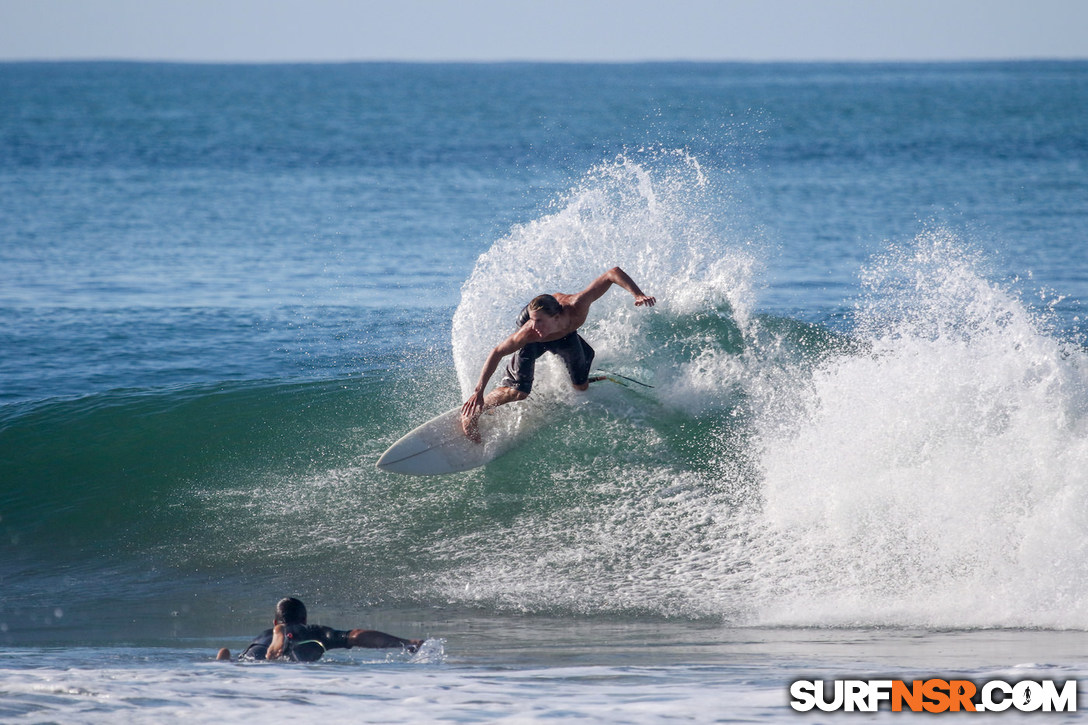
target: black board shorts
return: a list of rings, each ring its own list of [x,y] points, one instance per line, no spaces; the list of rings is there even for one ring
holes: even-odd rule
[[[515,389],[527,395],[531,392],[535,374],[535,361],[547,351],[557,355],[564,361],[573,385],[583,385],[587,383],[591,366],[595,353],[591,346],[575,331],[566,336],[554,341],[530,343],[513,354],[507,366],[500,386]]]

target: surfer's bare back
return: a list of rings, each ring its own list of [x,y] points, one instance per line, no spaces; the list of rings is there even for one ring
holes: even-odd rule
[[[565,363],[575,389],[586,390],[589,383],[589,371],[595,352],[577,332],[586,320],[592,303],[599,299],[615,283],[634,296],[636,306],[654,307],[656,299],[643,293],[636,283],[619,267],[613,267],[596,279],[582,291],[574,294],[538,295],[523,309],[517,321],[518,330],[494,348],[483,365],[479,380],[472,395],[462,406],[462,427],[467,437],[479,444],[478,418],[485,410],[527,398],[533,385],[536,359],[547,351],[559,355]],[[512,354],[500,384],[485,397],[484,390],[502,358]]]

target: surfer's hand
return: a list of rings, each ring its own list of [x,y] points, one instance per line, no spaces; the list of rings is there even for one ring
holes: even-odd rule
[[[461,422],[461,426],[464,433],[468,439],[475,443],[480,444],[482,440],[477,427],[477,420],[484,408],[485,403],[482,391],[478,391],[464,403],[461,410],[462,415]]]
[[[645,306],[652,307],[656,304],[656,300],[654,296],[640,295],[635,295],[635,306]]]
[[[462,416],[465,418],[472,418],[478,415],[484,406],[484,397],[482,393],[476,393],[464,403],[461,409]]]

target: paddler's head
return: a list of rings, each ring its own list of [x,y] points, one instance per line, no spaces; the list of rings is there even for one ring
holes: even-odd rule
[[[277,604],[274,623],[287,625],[306,624],[307,616],[306,606],[299,600],[293,597],[289,597],[280,600]]]

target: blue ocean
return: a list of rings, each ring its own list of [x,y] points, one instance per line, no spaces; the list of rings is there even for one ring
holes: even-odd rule
[[[827,721],[790,708],[790,682],[818,678],[1069,680],[1088,676],[1088,62],[901,64],[423,64],[235,65],[107,63],[0,63],[0,721],[37,722],[518,722]],[[595,304],[582,334],[596,350],[596,365],[654,386],[570,388],[560,363],[541,359],[537,392],[557,403],[513,451],[479,470],[430,478],[377,471],[376,458],[410,429],[467,399],[489,350],[512,331],[519,309],[538,292],[577,292],[610,267],[621,266],[659,304],[643,309],[617,287]],[[311,622],[427,640],[418,653],[335,649],[314,665],[215,662],[220,646],[236,653],[271,622],[275,601],[291,594],[307,602]],[[1077,713],[1036,716],[1062,723]]]

